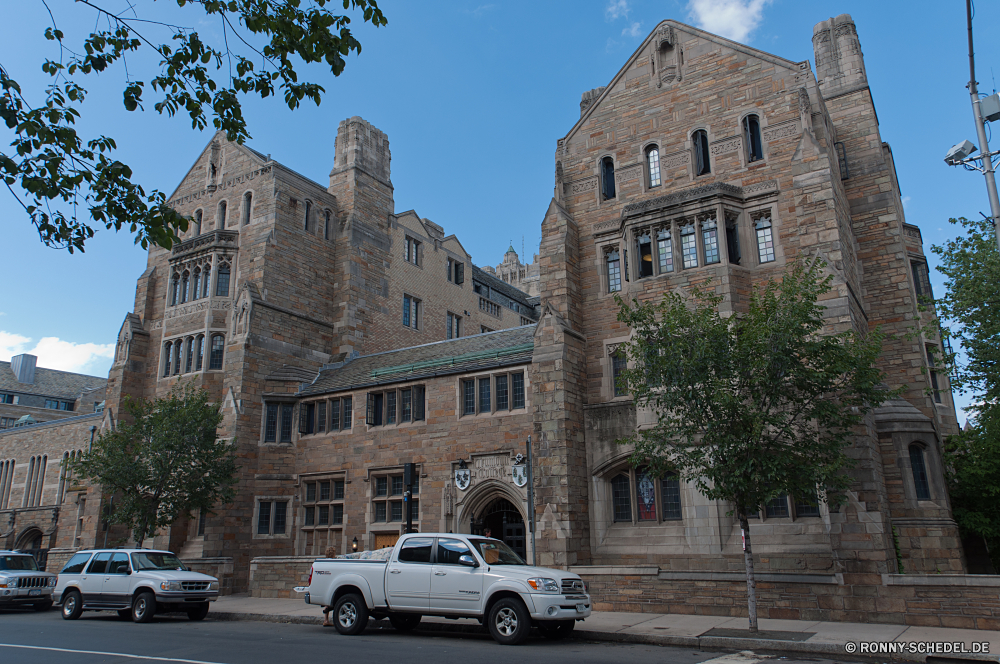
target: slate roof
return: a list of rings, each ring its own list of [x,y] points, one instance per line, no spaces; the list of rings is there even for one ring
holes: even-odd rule
[[[514,301],[528,308],[528,315],[534,315],[534,312],[530,310],[532,306],[529,302],[529,297],[526,293],[473,265],[472,270],[473,278],[485,284]]]
[[[69,372],[36,367],[33,383],[20,383],[12,370],[9,362],[0,362],[0,391],[51,397],[57,397],[67,400],[71,399],[75,400],[81,393],[92,389],[105,387],[108,379],[99,377]]]
[[[340,365],[329,365],[322,370],[312,384],[303,386],[298,395],[303,396],[358,389],[367,387],[469,372],[492,368],[530,363],[533,355],[535,325],[520,327],[363,356]]]

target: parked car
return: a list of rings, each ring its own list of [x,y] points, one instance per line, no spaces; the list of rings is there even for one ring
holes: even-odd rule
[[[95,549],[81,551],[74,555],[59,573],[54,594],[57,603],[61,605],[63,619],[76,620],[84,610],[117,610],[120,617],[130,618],[135,622],[149,622],[156,613],[185,612],[191,620],[203,620],[206,616],[211,602],[217,599],[220,585],[215,577],[188,570],[172,552],[143,549]]]
[[[8,550],[0,550],[0,607],[7,608],[17,606],[30,606],[39,611],[45,611],[51,608],[53,592],[57,580],[55,574],[40,571],[34,557],[27,553]]]
[[[388,617],[395,629],[408,630],[417,626],[423,615],[451,617],[474,617],[485,623],[494,639],[502,644],[521,644],[535,625],[544,636],[558,638],[569,633],[577,622],[591,615],[591,602],[584,583],[578,575],[560,570],[529,566],[500,540],[471,535],[414,533],[402,536],[386,559],[319,559],[313,563],[307,588],[295,589],[305,593],[305,603],[333,607],[334,625],[341,634],[358,635],[366,628],[370,616],[377,618]]]

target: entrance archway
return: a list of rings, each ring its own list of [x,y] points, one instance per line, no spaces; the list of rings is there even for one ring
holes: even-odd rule
[[[522,559],[526,558],[526,530],[523,517],[519,509],[512,503],[504,497],[496,497],[482,508],[477,516],[473,530],[474,534],[486,535],[488,530],[490,536],[501,540],[519,555]]]
[[[46,568],[48,549],[42,548],[44,535],[42,531],[36,527],[29,527],[21,533],[17,540],[14,548],[25,553],[29,553],[34,556],[39,567],[43,572]]]

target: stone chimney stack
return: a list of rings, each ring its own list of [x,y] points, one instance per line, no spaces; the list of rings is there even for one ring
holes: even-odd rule
[[[823,97],[828,99],[838,94],[867,86],[867,79],[863,57],[854,21],[848,13],[815,24],[813,40],[817,80]]]
[[[390,161],[391,157],[387,135],[358,116],[340,122],[335,145],[335,162],[331,178],[338,173],[351,168],[357,168],[385,184],[390,184]]]
[[[29,354],[23,354],[12,357],[10,363],[11,369],[19,383],[33,384],[35,376],[37,357]]]

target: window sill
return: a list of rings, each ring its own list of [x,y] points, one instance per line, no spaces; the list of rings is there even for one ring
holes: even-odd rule
[[[523,413],[528,411],[526,406],[504,410],[498,410],[486,413],[473,413],[463,414],[459,416],[458,420],[473,419],[483,419],[492,417]]]

